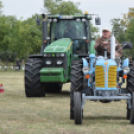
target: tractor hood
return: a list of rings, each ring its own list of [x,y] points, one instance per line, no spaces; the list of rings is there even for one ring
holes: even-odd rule
[[[67,52],[70,48],[70,47],[72,44],[73,43],[71,39],[69,38],[64,38],[60,39],[52,43],[45,48],[44,53],[49,53],[56,52],[54,53],[63,52]]]

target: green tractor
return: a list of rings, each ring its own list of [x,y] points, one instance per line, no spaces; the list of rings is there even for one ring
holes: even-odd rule
[[[43,17],[42,27],[43,31],[43,44],[41,48],[41,51],[39,55],[30,55],[25,65],[25,93],[27,97],[44,97],[46,92],[52,91],[59,92],[62,90],[63,83],[67,83],[70,82],[70,77],[72,62],[82,57],[86,57],[91,53],[95,53],[94,47],[95,43],[91,36],[91,27],[90,22],[92,19],[91,14],[90,16],[87,12],[83,15],[48,15],[46,20],[45,15],[42,15]],[[96,25],[100,25],[101,22],[99,17],[95,18]],[[37,18],[37,24],[39,24],[39,18]],[[49,30],[49,35],[48,33]]]

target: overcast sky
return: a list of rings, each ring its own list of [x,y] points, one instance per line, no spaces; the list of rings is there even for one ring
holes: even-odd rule
[[[89,13],[94,14],[99,14],[100,17],[102,22],[101,26],[99,26],[100,30],[101,31],[103,27],[109,27],[111,30],[111,26],[110,21],[112,18],[120,18],[122,17],[122,13],[127,13],[129,7],[134,7],[134,0],[72,0],[70,1],[76,2],[80,2],[80,4],[79,8],[82,9],[83,12],[87,10]],[[43,7],[43,0],[1,0],[4,6],[3,11],[4,14],[9,15],[15,15],[18,19],[21,17],[23,17],[25,19],[26,19],[36,13],[42,13]],[[94,20],[91,21],[94,22]],[[65,0],[67,1],[69,0]]]

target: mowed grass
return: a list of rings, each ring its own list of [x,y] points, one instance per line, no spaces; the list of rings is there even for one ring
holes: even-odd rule
[[[75,125],[73,120],[70,120],[69,114],[70,106],[70,99],[69,94],[70,84],[64,84],[62,93],[58,94],[46,94],[46,97],[40,98],[26,98],[24,88],[24,72],[0,72],[0,82],[3,82],[6,93],[0,94],[0,134],[134,134],[134,126],[129,123],[129,120],[126,120],[126,101],[107,103],[109,104],[105,104],[98,102],[94,102],[88,101],[85,103],[83,125]]]

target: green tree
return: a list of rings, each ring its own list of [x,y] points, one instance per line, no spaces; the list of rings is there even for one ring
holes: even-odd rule
[[[15,57],[16,59],[17,54],[7,50],[6,52],[4,51],[0,51],[0,58],[2,61],[7,63],[10,62],[14,63],[15,61]],[[5,57],[5,55],[6,55],[6,56]]]
[[[0,15],[2,12],[3,5],[1,1],[0,2]]]
[[[99,38],[101,36],[97,33],[99,32],[99,28],[94,26],[93,26],[92,22],[90,26],[91,27],[92,37],[95,39]]]
[[[134,36],[133,38],[134,32],[134,8],[129,8],[129,10],[127,14],[123,14],[123,19],[121,19],[121,24],[125,29],[125,40],[128,41],[132,42],[133,44],[133,49],[129,50],[124,50],[124,55],[128,57],[128,56],[132,56],[133,59],[134,57],[134,52],[133,54],[134,50]]]
[[[12,35],[14,24],[13,22],[18,20],[14,17],[12,16],[6,16],[2,15],[1,17],[0,15],[0,21],[1,19],[0,24],[0,50],[5,54],[4,61],[6,61],[7,65],[8,63],[9,56],[10,54],[8,53],[13,53],[8,51],[10,51],[10,47],[12,44]]]
[[[68,15],[83,14],[81,9],[79,9],[79,7],[80,3],[78,2],[75,3],[71,1],[55,0],[44,0],[45,13],[49,13],[53,15],[60,14]],[[98,31],[99,33],[99,28],[96,27],[91,24],[92,34],[92,35],[95,39],[99,37]]]
[[[22,20],[22,19],[17,20],[16,17],[12,16],[6,16],[1,14],[1,10],[3,6],[1,0],[0,2],[0,50],[3,55],[6,55],[4,56],[4,60],[12,59],[11,58],[11,53],[13,54],[15,53],[16,54],[18,58],[25,57],[26,57],[30,54],[35,54],[39,53],[41,48],[42,42],[42,27],[41,25],[39,26],[36,25],[36,20],[37,16],[36,14],[26,20]],[[82,14],[82,12],[78,7],[80,3],[74,3],[70,1],[56,0],[45,0],[44,3],[45,10],[46,10],[52,14],[64,14],[68,15],[73,14]],[[95,37],[98,36],[97,33],[99,31],[98,28],[97,28],[92,25],[91,24],[92,29],[92,33]]]
[[[32,16],[33,17],[26,19],[28,20],[21,21],[23,20],[17,20],[15,24],[15,27],[12,33],[12,44],[10,48],[13,52],[17,52],[18,56],[18,58],[25,57],[29,55],[30,54],[36,54],[40,52],[40,50],[42,43],[42,35],[41,26],[38,27],[36,24],[36,15]]]
[[[112,32],[115,31],[114,36],[115,34],[116,39],[121,43],[127,39],[125,39],[125,35],[126,29],[125,31],[126,27],[122,25],[121,24],[120,22],[122,21],[118,19],[113,18],[115,19],[113,19],[110,21],[113,26],[112,31]]]
[[[82,14],[82,11],[77,7],[81,4],[77,2],[78,3],[75,3],[71,1],[56,0],[44,0],[45,13],[46,12],[54,15],[59,14],[69,15],[78,14]]]
[[[129,49],[126,54],[133,57],[134,58],[134,19],[131,19],[129,23],[128,30],[127,28],[126,36],[125,36],[127,41],[128,41],[132,42],[133,46],[133,47],[130,51]]]
[[[30,47],[29,45],[30,49],[29,53],[34,54],[32,53],[36,53],[36,54],[40,52],[41,47],[42,43],[42,26],[41,25],[39,26],[36,25],[36,20],[37,16],[36,15],[32,16],[32,17],[27,19],[25,22],[25,27],[27,28],[27,32],[28,30],[31,38],[28,38],[27,42],[28,41],[30,45]]]
[[[115,19],[115,18],[110,21],[112,23],[113,27],[113,29],[116,29],[117,33],[115,33],[116,38],[121,42],[125,41],[127,39],[125,37],[126,31],[129,26],[130,25],[132,25],[130,23],[131,19],[134,19],[134,8],[129,8],[129,10],[127,14],[123,14],[123,19]]]
[[[134,8],[129,8],[129,10],[127,14],[123,14],[123,19],[121,19],[121,25],[127,28],[129,26],[131,18],[132,19],[134,19]]]

